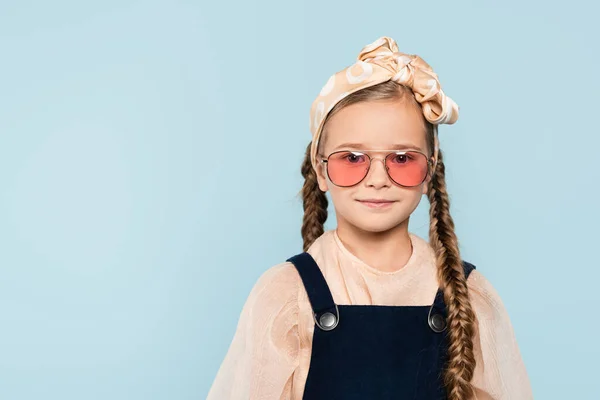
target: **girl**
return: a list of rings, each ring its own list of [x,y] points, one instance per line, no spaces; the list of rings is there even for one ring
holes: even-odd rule
[[[442,90],[437,76],[422,58],[399,52],[395,40],[383,37],[361,49],[357,62],[331,76],[312,105],[310,119],[312,136],[302,168],[305,181],[302,191],[305,212],[302,228],[305,251],[265,271],[253,288],[242,311],[235,336],[208,395],[208,400],[349,399],[373,400],[384,399],[499,399],[522,400],[533,398],[528,378],[507,312],[495,289],[473,265],[461,259],[445,183],[445,167],[437,138],[438,124],[452,124],[457,121],[459,108]],[[426,194],[430,203],[429,242],[408,231],[409,217]],[[326,192],[330,192],[337,221],[336,229],[324,232],[328,203]]]

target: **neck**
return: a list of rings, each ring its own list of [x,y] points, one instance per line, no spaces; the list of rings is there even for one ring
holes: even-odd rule
[[[408,220],[389,230],[381,232],[372,232],[366,231],[347,223],[338,224],[336,231],[340,240],[349,251],[368,265],[383,272],[391,272],[399,270],[403,268],[411,257],[413,251],[408,229]]]

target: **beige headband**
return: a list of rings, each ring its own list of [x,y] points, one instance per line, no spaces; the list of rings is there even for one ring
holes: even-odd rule
[[[311,159],[315,168],[318,166],[317,150],[325,117],[338,102],[348,95],[361,89],[375,85],[389,80],[393,80],[410,88],[413,92],[417,101],[421,104],[425,118],[433,124],[453,124],[458,118],[459,108],[455,102],[443,92],[437,76],[426,62],[418,56],[406,54],[398,51],[398,47],[394,39],[384,36],[363,48],[359,54],[357,62],[331,76],[311,106],[310,115],[310,129],[312,134]],[[437,161],[438,140],[436,135],[436,148],[434,154]]]

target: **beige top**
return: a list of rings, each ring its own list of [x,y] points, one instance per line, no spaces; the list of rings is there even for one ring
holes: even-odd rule
[[[299,274],[291,262],[285,262],[267,269],[255,284],[242,310],[234,337],[209,392],[207,400],[301,400],[309,368],[314,324],[311,306]],[[438,287],[434,252],[428,242],[410,232],[413,251],[406,265],[396,271],[384,272],[367,265],[346,249],[334,230],[329,230],[316,240],[308,250],[321,269],[337,305],[432,305]],[[527,372],[523,362],[509,317],[498,294],[490,283],[478,270],[474,270],[467,281],[472,305],[479,321],[474,346],[477,363],[473,383],[476,388],[476,399],[528,400],[533,397]]]

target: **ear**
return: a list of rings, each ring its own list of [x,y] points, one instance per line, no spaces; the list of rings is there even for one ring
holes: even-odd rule
[[[427,178],[422,185],[422,193],[423,195],[427,195],[428,191],[429,183],[431,180],[429,174]]]
[[[430,167],[430,171],[428,174],[426,179],[423,184],[422,193],[423,195],[427,195],[429,186],[432,179],[433,175],[435,172],[433,166]],[[434,163],[433,165],[436,165],[434,159]]]
[[[315,169],[317,177],[318,185],[321,191],[326,192],[328,189],[328,180],[325,174],[325,165],[321,163],[320,163],[315,166],[313,163],[313,168]]]

